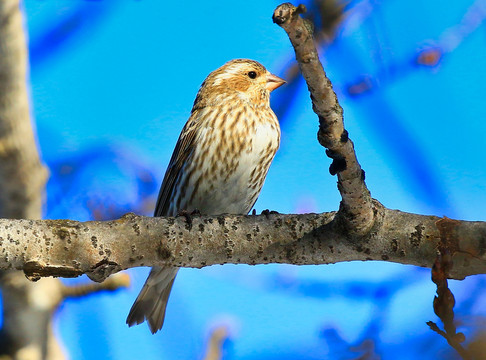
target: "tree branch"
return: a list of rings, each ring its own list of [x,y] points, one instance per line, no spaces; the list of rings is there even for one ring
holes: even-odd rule
[[[0,182],[2,189],[0,193],[0,216],[11,218],[41,218],[42,203],[45,183],[47,178],[47,169],[41,164],[37,150],[36,142],[30,119],[29,102],[26,82],[27,72],[27,49],[23,27],[22,18],[18,0],[1,0],[0,5]]]
[[[195,217],[189,225],[184,218],[163,217],[159,218],[144,217],[128,214],[118,220],[81,222],[66,220],[0,220],[0,269],[14,268],[23,270],[29,277],[50,276],[74,277],[85,273],[93,279],[99,281],[120,270],[138,266],[153,266],[165,264],[180,267],[202,267],[215,264],[234,263],[257,264],[278,263],[301,264],[325,264],[356,260],[382,260],[425,267],[431,267],[437,255],[437,247],[442,237],[447,235],[455,265],[451,276],[455,278],[486,272],[486,222],[457,221],[446,230],[437,227],[438,217],[412,214],[383,208],[376,204],[378,210],[374,226],[366,236],[359,237],[337,229],[331,223],[337,213],[290,215],[276,214],[256,216],[242,216],[230,215]]]
[[[24,32],[23,19],[18,0],[1,0],[0,5],[0,187],[0,217],[41,219],[44,188],[47,177],[47,170],[41,163],[37,150],[37,145],[31,123],[26,79],[27,75],[27,46]],[[15,359],[19,358],[61,360],[65,358],[60,346],[53,334],[51,320],[53,305],[57,300],[56,290],[61,284],[58,279],[45,279],[35,284],[28,281],[22,273],[9,271],[1,273],[0,284],[2,288],[3,316],[3,323],[0,333],[0,358],[5,359]]]
[[[329,169],[331,175],[338,174],[338,186],[342,199],[338,215],[349,231],[359,234],[364,234],[372,228],[374,219],[373,202],[365,183],[365,175],[359,164],[354,150],[354,146],[344,127],[343,110],[339,103],[336,95],[319,59],[313,37],[313,24],[301,18],[300,14],[306,11],[304,4],[296,7],[289,3],[284,3],[276,8],[273,17],[273,21],[285,30],[293,46],[300,69],[310,92],[314,111],[318,116],[320,125],[318,135],[319,143],[326,148],[326,153],[333,161]]]

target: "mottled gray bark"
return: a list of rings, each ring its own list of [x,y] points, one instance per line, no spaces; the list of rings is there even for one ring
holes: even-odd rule
[[[364,236],[353,235],[333,221],[335,213],[293,215],[243,216],[225,215],[213,217],[195,217],[190,226],[184,218],[160,218],[142,217],[130,214],[113,221],[78,222],[67,220],[0,220],[0,268],[22,269],[32,278],[51,275],[69,277],[86,273],[92,278],[99,281],[116,271],[137,266],[153,266],[166,264],[179,267],[201,267],[214,264],[234,263],[255,264],[279,263],[300,264],[324,264],[357,260],[380,260],[429,267],[433,265],[436,257],[438,244],[445,241],[453,251],[454,266],[452,276],[458,278],[480,273],[486,273],[486,223],[460,221],[407,213],[383,208],[377,203],[376,221],[372,229]],[[441,226],[445,222],[451,226]]]
[[[326,148],[326,153],[333,161],[329,169],[331,175],[337,174],[338,180],[338,187],[342,199],[337,219],[347,227],[349,232],[364,234],[373,226],[374,218],[373,202],[370,193],[365,184],[365,173],[361,168],[356,156],[353,143],[344,127],[343,109],[339,103],[331,82],[327,76],[320,61],[313,39],[313,24],[301,18],[300,14],[306,11],[303,5],[296,7],[289,3],[284,3],[276,8],[273,15],[273,21],[285,30],[292,44],[300,70],[307,84],[311,97],[313,110],[318,115],[319,123],[318,139],[321,145]]]

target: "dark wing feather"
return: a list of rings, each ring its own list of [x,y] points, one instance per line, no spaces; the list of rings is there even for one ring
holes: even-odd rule
[[[193,112],[183,129],[180,135],[165,174],[159,193],[154,213],[154,216],[167,216],[168,211],[172,195],[176,181],[188,157],[190,156],[196,136],[196,112]]]
[[[151,272],[131,309],[127,318],[127,324],[130,326],[141,323],[147,319],[151,332],[154,333],[162,328],[165,316],[166,308],[170,293],[178,268],[164,266],[162,267],[153,267]],[[191,149],[193,148],[196,135],[196,127],[195,116],[191,116],[181,132],[164,177],[159,193],[154,213],[154,216],[163,216],[167,215],[175,185],[184,165],[191,153]]]

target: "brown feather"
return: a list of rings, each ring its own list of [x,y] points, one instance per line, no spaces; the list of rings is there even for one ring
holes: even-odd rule
[[[154,216],[175,216],[182,210],[191,211],[197,208],[201,213],[215,215],[224,213],[245,214],[249,212],[258,197],[270,164],[279,146],[280,132],[278,121],[269,104],[269,92],[281,85],[284,81],[269,73],[259,62],[245,59],[238,59],[229,62],[207,76],[197,95],[190,116],[180,135],[163,180],[157,201]],[[154,267],[128,315],[127,322],[130,326],[147,320],[153,334],[163,326],[167,302],[178,268],[165,267]]]

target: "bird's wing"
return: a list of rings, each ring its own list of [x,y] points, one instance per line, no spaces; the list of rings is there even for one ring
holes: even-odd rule
[[[194,111],[183,129],[179,137],[164,177],[159,193],[154,213],[154,216],[167,216],[172,196],[177,179],[181,173],[183,167],[194,148],[194,143],[196,136],[196,119],[197,117]]]

